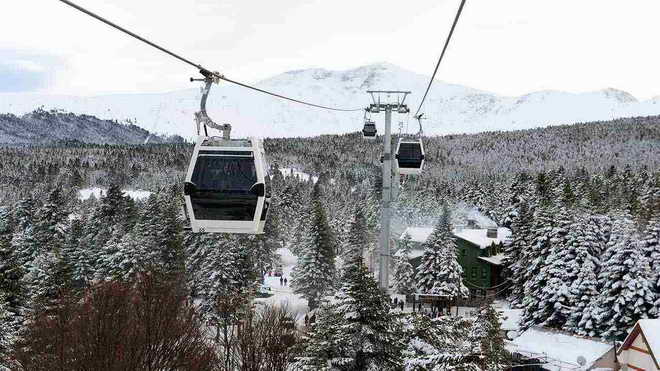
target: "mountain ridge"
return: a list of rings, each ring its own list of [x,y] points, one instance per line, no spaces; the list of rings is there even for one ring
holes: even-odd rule
[[[423,123],[426,134],[449,134],[522,129],[544,126],[660,114],[660,99],[639,100],[627,92],[613,88],[581,93],[573,93],[554,90],[537,91],[518,96],[506,96],[456,84],[435,80],[423,110],[428,119]],[[195,135],[193,115],[199,108],[199,89],[194,88],[161,93],[145,93],[117,94],[83,97],[20,93],[0,93],[0,111],[20,115],[31,111],[40,106],[93,115],[102,119],[130,120],[148,131],[191,137]],[[222,82],[212,89],[207,108],[211,117],[217,122],[231,122],[234,136],[288,137],[346,133],[361,129],[363,112],[344,113],[320,110],[286,101]],[[390,89],[413,91],[406,102],[414,113],[428,82],[428,78],[384,61],[339,71],[320,68],[291,70],[259,81],[255,86],[294,98],[338,108],[365,108],[371,102],[366,90]],[[401,128],[418,126],[409,116],[394,115],[393,120],[396,133],[397,123]],[[382,116],[374,118],[382,132]]]
[[[183,138],[176,136],[167,137],[162,135],[155,135],[144,129],[130,122],[122,123],[112,120],[102,120],[90,115],[79,115],[67,112],[55,110],[48,111],[40,108],[20,116],[12,114],[0,114],[0,144],[9,145],[40,144],[47,144],[73,141],[85,143],[104,144],[136,144],[182,142]]]

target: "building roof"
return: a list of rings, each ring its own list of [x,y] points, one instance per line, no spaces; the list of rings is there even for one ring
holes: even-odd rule
[[[479,259],[487,262],[494,265],[502,265],[505,255],[503,254],[499,254],[488,257],[479,257]]]
[[[644,319],[638,321],[638,325],[639,324],[651,351],[657,356],[660,356],[660,319]]]
[[[408,227],[402,234],[399,239],[403,239],[406,234],[407,234],[411,237],[412,241],[420,243],[424,243],[432,233],[434,228],[432,227]]]
[[[454,234],[455,236],[475,244],[483,249],[488,247],[492,245],[493,243],[496,244],[504,243],[505,239],[511,235],[511,231],[507,228],[497,228],[497,237],[493,238],[487,237],[487,229],[469,229],[465,228],[461,230],[454,229]]]
[[[624,350],[629,348],[639,334],[642,336],[650,351],[657,368],[660,368],[660,319],[642,319],[637,322],[624,341],[618,350],[618,354]]]
[[[472,229],[463,228],[459,229],[454,229],[453,234],[457,237],[472,243],[483,249],[489,247],[493,243],[497,244],[502,243],[511,236],[511,231],[507,228],[497,228],[497,237],[493,238],[487,237],[487,233],[488,229]],[[410,235],[413,242],[424,243],[432,233],[434,228],[432,227],[408,227],[401,235],[400,239],[403,239],[406,234]]]
[[[581,356],[585,358],[587,368],[591,366],[604,355],[613,348],[613,345],[602,342],[596,339],[580,337],[563,332],[539,327],[532,327],[524,332],[518,337],[509,343],[506,347],[511,351],[529,357],[547,358],[555,363],[566,364],[578,366],[577,358]]]

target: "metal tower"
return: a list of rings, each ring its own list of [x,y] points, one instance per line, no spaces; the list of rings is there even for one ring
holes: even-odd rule
[[[389,260],[391,256],[390,251],[390,209],[392,200],[398,196],[398,182],[393,186],[392,178],[394,173],[392,160],[391,125],[392,111],[403,114],[409,113],[409,109],[405,104],[405,100],[410,91],[367,91],[371,96],[373,102],[366,109],[371,113],[385,112],[385,132],[383,136],[384,147],[382,159],[382,193],[381,216],[381,228],[379,238],[379,285],[382,291],[388,292],[389,284]]]

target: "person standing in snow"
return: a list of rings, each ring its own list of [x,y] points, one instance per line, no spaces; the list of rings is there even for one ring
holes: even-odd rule
[[[282,277],[280,277],[280,286],[283,286],[284,278]]]
[[[288,279],[286,278],[284,278],[284,286],[287,286],[288,284]]]

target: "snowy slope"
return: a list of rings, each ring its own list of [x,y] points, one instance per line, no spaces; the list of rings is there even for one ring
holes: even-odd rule
[[[576,94],[556,91],[540,91],[517,97],[508,97],[437,81],[431,91],[424,110],[427,117],[425,132],[435,134],[521,129],[548,125],[660,114],[660,97],[641,102],[626,92],[613,89]],[[133,119],[142,127],[150,131],[189,137],[194,135],[192,116],[198,108],[200,94],[197,88],[158,94],[124,94],[82,97],[17,93],[0,93],[0,112],[22,114],[41,106],[47,109],[58,108],[77,113],[91,114],[104,119]],[[235,136],[247,135],[287,137],[349,132],[361,130],[362,112],[346,113],[325,111],[291,103],[225,83],[213,88],[208,104],[210,115],[219,122],[233,123]],[[427,77],[386,63],[379,63],[344,71],[331,71],[323,69],[308,69],[287,72],[257,83],[258,87],[324,105],[355,108],[365,107],[369,102],[366,89],[405,89],[413,92],[407,103],[414,109],[426,86]],[[399,120],[407,118],[394,115],[396,132]],[[414,122],[410,122],[410,131],[416,131]],[[382,115],[377,120],[382,127]]]

